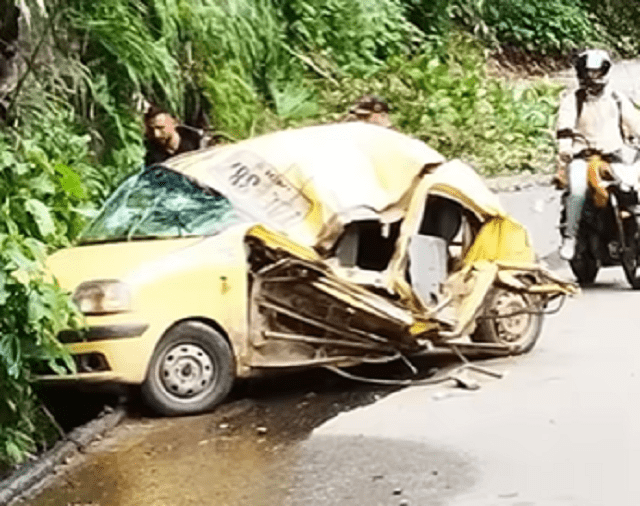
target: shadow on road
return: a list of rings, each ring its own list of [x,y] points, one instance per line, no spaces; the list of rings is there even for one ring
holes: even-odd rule
[[[297,445],[308,437],[316,427],[343,412],[370,404],[402,388],[398,386],[382,386],[353,381],[337,376],[328,370],[318,369],[281,374],[239,382],[228,400],[210,413],[186,417],[162,418],[149,413],[142,405],[137,395],[128,398],[128,416],[110,437],[86,450],[80,467],[71,465],[47,490],[33,492],[30,506],[57,506],[61,504],[110,504],[122,506],[143,506],[159,504],[207,504],[244,505],[281,504],[292,491],[294,474],[303,480],[307,469],[314,469],[314,462],[303,459],[303,469],[295,472],[300,450]],[[419,372],[413,377],[405,364],[397,363],[348,369],[350,373],[365,377],[392,379],[425,379],[461,363],[452,354],[411,360]],[[68,394],[66,406],[78,415],[85,412],[83,403],[87,400],[97,406],[106,398],[87,399],[82,393]],[[396,457],[403,463],[416,448],[410,448],[405,452],[397,453]],[[391,470],[374,472],[390,476]],[[436,476],[430,476],[428,485],[432,486]],[[384,480],[378,485],[388,488],[389,484]],[[386,454],[389,450],[383,445],[380,451]],[[446,482],[442,475],[437,482]]]
[[[273,429],[272,433],[283,439],[294,439],[303,438],[314,428],[342,412],[372,403],[404,387],[400,385],[389,386],[345,379],[326,369],[312,369],[282,373],[276,373],[263,377],[238,381],[227,400],[211,413],[217,418],[227,418],[235,417],[242,413],[243,425],[269,422]],[[39,392],[40,398],[64,431],[68,432],[96,417],[107,406],[115,407],[118,403],[125,403],[129,420],[153,420],[162,418],[149,410],[143,403],[137,388],[123,388],[111,391],[91,391],[66,386],[41,388]],[[432,377],[437,373],[460,364],[460,360],[451,353],[436,356],[412,358],[411,362],[417,369],[417,374],[413,374],[404,363],[398,362],[382,365],[353,367],[348,370],[350,374],[364,378],[391,380],[420,380]],[[280,416],[283,412],[296,415],[290,416]]]
[[[227,400],[213,411],[213,417],[226,419],[240,417],[244,426],[269,425],[268,431],[273,437],[289,441],[304,438],[316,427],[342,412],[370,404],[402,388],[402,385],[383,385],[346,379],[324,368],[273,374],[264,377],[248,379],[238,381]],[[430,378],[446,369],[460,365],[460,360],[451,353],[436,356],[412,358],[411,362],[418,371],[414,375],[404,363],[398,362],[381,365],[365,365],[347,369],[350,374],[363,378],[404,381],[409,379],[417,381]],[[128,416],[133,419],[161,419],[145,407],[136,391],[130,391],[128,399]]]

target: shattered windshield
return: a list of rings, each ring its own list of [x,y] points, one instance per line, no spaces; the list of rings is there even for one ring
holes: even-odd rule
[[[98,215],[80,236],[81,243],[109,241],[122,241],[146,238],[173,237],[208,235],[219,232],[240,219],[227,198],[211,189],[202,187],[182,175],[162,167],[154,167],[144,172],[132,176],[125,181],[107,201]]]

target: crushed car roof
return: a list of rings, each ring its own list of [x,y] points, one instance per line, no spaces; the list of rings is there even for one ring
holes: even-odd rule
[[[165,165],[219,191],[262,222],[279,230],[289,230],[306,244],[312,244],[325,223],[334,215],[368,209],[372,212],[381,212],[396,203],[413,184],[425,165],[439,164],[445,161],[444,157],[422,142],[392,130],[372,125],[354,122],[310,127],[282,131],[246,140],[233,144],[188,153],[168,160]]]
[[[391,221],[404,217],[414,191],[442,193],[473,209],[477,214],[494,215],[503,213],[497,198],[486,187],[473,169],[459,160],[447,162],[444,157],[421,141],[387,128],[360,122],[349,122],[281,131],[226,145],[183,154],[166,161],[166,166],[224,194],[237,206],[257,221],[277,230],[285,231],[302,245],[315,246],[330,234],[329,230],[340,224],[359,219],[375,218]]]

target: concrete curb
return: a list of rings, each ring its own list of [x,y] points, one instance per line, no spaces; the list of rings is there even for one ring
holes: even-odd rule
[[[32,487],[40,482],[68,457],[74,453],[80,451],[99,436],[116,426],[126,414],[123,406],[119,406],[113,409],[109,408],[101,415],[82,426],[76,428],[69,433],[66,439],[57,442],[52,449],[46,452],[35,461],[24,464],[7,478],[0,482],[0,505],[4,506],[24,495]]]

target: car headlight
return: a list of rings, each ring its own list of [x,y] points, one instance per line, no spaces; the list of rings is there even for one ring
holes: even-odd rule
[[[104,314],[124,312],[130,309],[131,296],[129,286],[121,281],[115,280],[94,280],[81,283],[77,288],[74,294],[73,299],[81,312],[87,315],[100,315]]]

